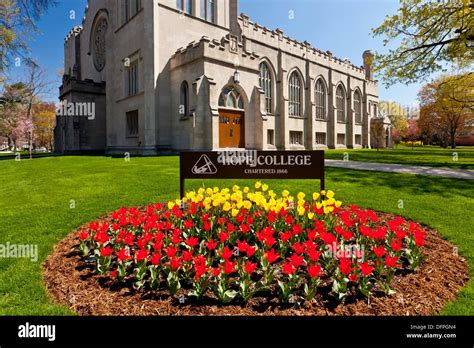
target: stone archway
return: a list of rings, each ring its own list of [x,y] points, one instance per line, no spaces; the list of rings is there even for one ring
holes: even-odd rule
[[[232,86],[226,86],[223,90],[219,98],[219,148],[245,148],[245,107],[244,97],[238,89]]]

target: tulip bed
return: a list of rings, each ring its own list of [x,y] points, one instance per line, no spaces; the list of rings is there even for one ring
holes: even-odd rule
[[[286,190],[279,195],[264,184],[257,182],[254,188],[204,188],[187,193],[185,199],[141,208],[123,208],[115,212],[106,220],[93,222],[79,232],[80,251],[84,260],[94,263],[97,274],[107,275],[117,283],[131,282],[135,288],[147,291],[166,290],[172,297],[182,293],[201,299],[205,296],[215,296],[221,303],[246,302],[263,292],[275,294],[282,303],[313,299],[322,284],[331,286],[331,293],[337,301],[343,302],[351,293],[369,298],[376,290],[391,294],[390,284],[397,270],[416,270],[424,260],[420,248],[425,242],[426,233],[419,224],[397,217],[384,222],[371,210],[365,210],[355,206],[343,207],[331,191],[315,192],[311,198],[300,192],[294,197]]]

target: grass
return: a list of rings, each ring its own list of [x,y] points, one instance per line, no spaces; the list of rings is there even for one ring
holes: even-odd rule
[[[378,151],[375,149],[359,149],[337,150],[326,150],[326,159],[343,160],[346,153],[349,160],[354,161],[369,162],[392,163],[423,166],[440,167],[444,167],[456,169],[474,169],[474,147],[459,147],[456,149],[447,149],[431,146],[416,147],[412,148],[407,146],[399,145],[397,149],[381,149]]]
[[[39,244],[39,262],[34,263],[26,259],[0,259],[0,315],[68,315],[72,314],[67,308],[52,304],[42,284],[41,265],[56,243],[77,227],[122,206],[134,206],[177,198],[179,190],[178,157],[144,158],[133,158],[127,163],[124,159],[101,157],[50,157],[41,159],[17,161],[12,160],[0,161],[0,243]],[[333,189],[346,204],[353,203],[369,208],[399,214],[426,224],[436,229],[449,240],[459,246],[459,250],[469,261],[472,278],[474,266],[474,248],[472,202],[474,195],[474,185],[463,180],[385,173],[354,171],[327,167],[327,187]],[[471,280],[457,300],[447,305],[442,314],[461,315],[474,315],[474,281]],[[319,187],[316,181],[280,181],[268,181],[275,190],[289,189],[294,192],[300,190],[310,193]],[[202,181],[189,181],[187,188],[202,186]],[[211,181],[208,185],[230,185],[235,182]],[[404,200],[404,209],[398,209],[399,200]],[[237,181],[250,184],[254,181]]]
[[[0,152],[0,157],[14,157],[19,153],[22,159],[23,158],[27,158],[29,155],[29,151],[25,151],[24,150],[20,151],[4,152]],[[45,152],[33,151],[32,154],[44,154],[42,155],[50,154],[50,152]]]

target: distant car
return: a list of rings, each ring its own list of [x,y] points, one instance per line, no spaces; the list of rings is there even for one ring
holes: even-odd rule
[[[48,150],[44,147],[39,147],[41,148],[37,148],[36,151],[39,152],[47,152]]]

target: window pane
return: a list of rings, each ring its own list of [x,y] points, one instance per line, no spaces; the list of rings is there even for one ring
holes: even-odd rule
[[[186,1],[186,5],[184,11],[189,14],[192,14],[192,1],[194,0],[183,0]]]
[[[208,7],[207,8],[207,20],[211,22],[214,22],[215,17],[214,10],[214,0],[208,0],[207,3]]]
[[[206,19],[206,14],[207,0],[201,0],[200,3],[200,17],[204,19]]]

